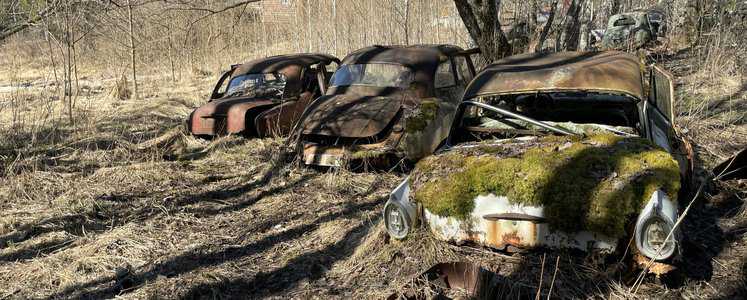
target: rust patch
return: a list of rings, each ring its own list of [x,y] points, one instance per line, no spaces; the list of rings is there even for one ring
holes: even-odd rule
[[[518,247],[523,246],[522,241],[522,237],[519,236],[517,232],[512,232],[503,234],[502,239],[504,243],[514,246]]]
[[[602,91],[629,95],[638,99],[644,99],[644,92],[641,84],[642,78],[639,59],[634,55],[622,52],[607,51],[605,52],[578,52],[538,53],[518,55],[505,58],[485,67],[468,86],[463,99],[471,99],[479,96],[505,94],[515,94],[539,91],[556,91],[571,90]]]
[[[503,244],[503,242],[497,238],[500,234],[498,221],[494,220],[489,220],[488,223],[486,235],[486,242],[488,245],[492,245],[495,247],[501,247]]]
[[[648,268],[648,274],[654,274],[658,277],[662,275],[666,274],[676,269],[676,267],[672,265],[658,262],[653,262]],[[642,269],[649,265],[650,259],[640,254],[636,253],[633,258],[635,264],[638,268]]]

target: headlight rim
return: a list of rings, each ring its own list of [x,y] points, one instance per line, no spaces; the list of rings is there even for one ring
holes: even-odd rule
[[[411,232],[413,228],[413,224],[411,224],[411,217],[407,211],[407,209],[397,202],[390,201],[385,204],[383,211],[384,215],[384,224],[388,234],[393,238],[400,240],[405,239]],[[398,232],[392,229],[390,225],[390,209],[397,209],[400,215],[398,218],[402,221],[401,224],[405,228]]]
[[[657,214],[652,214],[645,219],[641,224],[640,229],[636,237],[638,250],[646,257],[652,258],[656,261],[661,261],[669,259],[676,253],[677,247],[676,231],[670,235],[670,233],[674,227],[674,223],[665,216]],[[664,243],[670,243],[671,246],[666,247],[661,250],[650,247],[650,243],[648,233],[649,227],[659,220],[665,226],[665,234],[666,234]]]

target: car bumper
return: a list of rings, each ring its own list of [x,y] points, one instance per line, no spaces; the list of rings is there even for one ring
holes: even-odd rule
[[[423,220],[437,238],[458,243],[471,242],[482,245],[503,250],[509,250],[509,246],[521,249],[533,248],[541,246],[555,248],[573,248],[585,251],[614,252],[617,245],[617,240],[606,236],[586,231],[571,234],[551,230],[544,216],[542,207],[517,205],[509,203],[508,199],[502,196],[486,195],[475,198],[475,208],[468,220],[461,220],[451,217],[442,217],[431,213],[425,208],[423,212]]]
[[[394,151],[383,142],[372,144],[349,146],[326,146],[308,142],[303,144],[303,160],[306,165],[312,165],[332,167],[339,167],[344,165],[350,161],[369,159],[374,159],[386,156],[390,154],[394,154]]]

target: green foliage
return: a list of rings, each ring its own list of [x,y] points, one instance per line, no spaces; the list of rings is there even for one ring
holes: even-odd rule
[[[656,189],[660,188],[668,194],[671,199],[675,199],[680,187],[679,170],[677,163],[670,154],[641,138],[625,138],[607,134],[591,136],[582,140],[576,137],[543,137],[532,147],[513,157],[503,157],[492,154],[501,152],[498,146],[485,147],[484,155],[468,155],[455,151],[422,160],[413,172],[414,199],[430,211],[441,216],[450,216],[460,219],[467,219],[473,210],[475,196],[492,194],[506,196],[511,203],[535,206],[544,206],[546,218],[553,229],[569,232],[587,230],[615,237],[623,235],[626,219],[640,210]],[[508,143],[505,147],[517,147]],[[442,171],[446,168],[454,171]]]
[[[438,104],[434,101],[430,100],[426,100],[421,103],[416,112],[405,120],[405,133],[414,133],[423,131],[431,121],[435,119],[438,113],[439,108]]]

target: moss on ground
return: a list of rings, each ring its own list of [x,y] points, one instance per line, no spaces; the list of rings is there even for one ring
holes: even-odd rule
[[[415,113],[410,116],[406,118],[405,125],[405,133],[414,133],[423,131],[431,121],[435,119],[438,113],[439,107],[435,101],[431,100],[422,101]]]
[[[615,237],[623,235],[626,219],[642,208],[655,190],[660,188],[669,195],[670,199],[675,199],[680,187],[679,170],[677,163],[670,154],[641,138],[627,138],[606,134],[583,137],[545,137],[531,142],[505,144],[506,151],[495,145],[488,146],[483,155],[467,155],[457,150],[422,160],[413,172],[412,182],[415,200],[437,215],[467,219],[474,208],[473,200],[477,195],[505,195],[511,203],[545,207],[545,216],[553,229],[569,232],[587,230]]]

